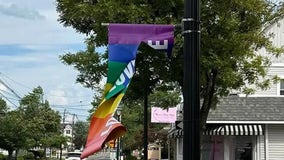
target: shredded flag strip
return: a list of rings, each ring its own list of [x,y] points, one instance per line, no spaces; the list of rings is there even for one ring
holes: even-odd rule
[[[169,57],[172,50],[174,39],[174,25],[163,25],[141,24],[109,24],[108,28],[109,32],[108,37],[108,62],[107,83],[105,86],[103,98],[97,109],[92,116],[87,139],[85,147],[81,156],[81,158],[85,158],[101,150],[107,142],[120,137],[126,133],[126,128],[117,120],[113,116],[120,102],[123,97],[132,78],[135,72],[135,60],[138,48],[141,42],[144,42],[156,50],[163,50],[167,52]]]

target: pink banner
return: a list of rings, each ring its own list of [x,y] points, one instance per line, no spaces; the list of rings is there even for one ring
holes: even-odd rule
[[[165,109],[164,109],[157,107],[152,107],[151,110],[151,122],[154,123],[175,123],[177,114],[176,113],[177,109],[176,107]]]

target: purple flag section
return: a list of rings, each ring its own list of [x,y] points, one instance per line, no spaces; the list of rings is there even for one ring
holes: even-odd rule
[[[144,42],[153,48],[157,50],[166,50],[168,54],[168,56],[171,52],[173,47],[174,39],[173,30],[174,32],[174,26],[172,25],[166,25],[144,24],[110,24],[109,27],[109,45],[115,44],[134,45],[138,45],[142,42]]]

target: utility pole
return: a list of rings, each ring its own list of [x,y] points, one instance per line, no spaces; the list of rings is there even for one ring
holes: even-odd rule
[[[200,39],[200,25],[199,0],[185,0],[184,7],[183,30],[184,40],[184,64],[183,95],[184,99],[183,114],[184,133],[183,140],[183,160],[200,160],[200,96],[199,98],[200,91],[199,73]]]
[[[66,110],[65,108],[63,114],[62,127],[62,136],[64,136],[65,122],[65,118]],[[62,143],[60,146],[60,160],[62,160],[62,151],[63,147],[62,149]]]
[[[74,142],[73,144],[74,136],[74,130],[75,118],[76,114],[73,114],[72,121],[72,126],[71,139],[71,147],[73,151],[74,149]]]

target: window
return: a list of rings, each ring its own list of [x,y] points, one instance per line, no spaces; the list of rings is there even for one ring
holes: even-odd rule
[[[256,138],[253,136],[236,136],[236,138],[235,145],[236,143],[235,150],[235,154],[236,160],[251,160],[255,159],[253,157],[253,138]]]
[[[284,79],[281,79],[280,82],[280,95],[284,95]]]
[[[70,130],[66,130],[66,134],[71,134],[71,131]]]

